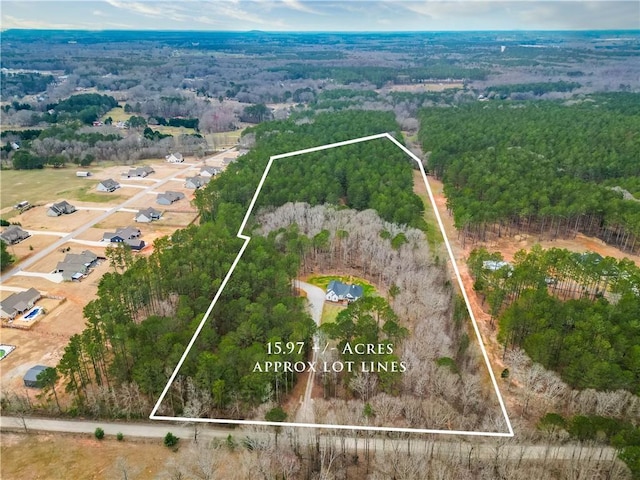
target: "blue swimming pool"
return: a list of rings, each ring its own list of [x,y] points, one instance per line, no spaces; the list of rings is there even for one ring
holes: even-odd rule
[[[23,317],[25,321],[26,320],[31,320],[38,316],[42,311],[42,307],[35,307],[27,314]]]

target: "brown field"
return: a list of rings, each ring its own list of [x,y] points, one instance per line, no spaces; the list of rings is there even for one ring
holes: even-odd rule
[[[376,90],[380,92],[409,92],[413,93],[428,92],[441,92],[448,89],[461,89],[465,86],[460,82],[446,83],[448,82],[435,82],[433,83],[427,83],[404,85],[393,85]]]
[[[131,212],[123,211],[117,211],[99,223],[95,224],[93,228],[106,230],[107,231],[114,231],[118,228],[125,227],[131,225],[133,226],[135,223],[134,219],[135,213]]]
[[[90,480],[108,478],[123,478],[123,473],[118,467],[119,460],[126,462],[128,478],[134,480],[155,479],[163,471],[168,460],[175,454],[162,445],[160,440],[145,442],[118,441],[109,437],[101,441],[83,436],[59,435],[46,434],[28,435],[13,433],[3,433],[0,449],[2,460],[2,468],[1,475],[4,480],[33,479],[63,479]]]
[[[32,208],[12,218],[11,222],[19,222],[23,228],[29,230],[70,232],[83,225],[100,215],[103,212],[92,210],[78,210],[74,213],[57,217],[51,217],[47,216],[48,205],[66,199],[64,198],[57,198],[53,201],[49,202],[45,205]],[[79,202],[75,201],[72,203],[76,208],[86,206],[102,208],[109,208],[103,204],[91,204],[87,202]]]
[[[194,193],[183,188],[184,180],[171,181],[155,190],[155,183],[178,172],[188,171],[193,174],[199,171],[199,165],[179,164],[173,165],[164,163],[164,158],[143,163],[152,165],[157,172],[144,179],[124,179],[119,176],[128,166],[110,164],[91,168],[94,175],[88,178],[75,177],[75,169],[45,169],[41,171],[20,172],[10,171],[2,172],[3,204],[9,205],[2,213],[13,215],[12,221],[20,222],[24,229],[47,232],[70,232],[93,221],[109,209],[142,192],[142,188],[124,187],[113,193],[100,193],[94,189],[100,179],[113,178],[119,182],[151,187],[149,193],[127,207],[136,210],[152,206],[166,213],[161,220],[150,224],[137,224],[134,220],[135,212],[116,212],[75,238],[79,240],[101,241],[104,232],[129,225],[138,227],[147,246],[140,254],[151,254],[153,241],[193,222],[197,214],[190,201]],[[24,391],[21,378],[28,369],[37,364],[55,366],[61,357],[70,337],[83,331],[85,324],[82,312],[85,305],[95,297],[100,279],[110,269],[106,260],[81,282],[65,282],[57,284],[43,278],[15,275],[4,282],[3,286],[25,288],[34,287],[44,294],[65,297],[65,302],[43,299],[37,303],[44,306],[48,312],[32,323],[29,330],[10,328],[0,328],[0,341],[17,348],[0,363],[0,386],[3,391]],[[67,253],[79,253],[87,249],[103,256],[105,246],[87,246],[74,242],[68,242],[25,270],[31,272],[50,273]],[[37,234],[9,248],[9,252],[21,261],[59,240],[61,236]],[[96,207],[103,210],[78,210],[72,214],[59,217],[48,217],[46,204],[65,199],[77,207]],[[167,190],[177,190],[186,194],[186,198],[170,206],[160,206],[155,203],[156,194]],[[12,205],[23,199],[39,205],[21,214],[13,210]],[[4,199],[4,194],[9,189],[15,198]],[[13,292],[1,289],[1,295],[4,299]],[[28,394],[35,396],[36,390]]]
[[[47,235],[33,235],[17,244],[11,245],[7,247],[8,252],[15,257],[18,261],[22,261],[28,258],[40,250],[52,244],[61,238],[59,236]]]

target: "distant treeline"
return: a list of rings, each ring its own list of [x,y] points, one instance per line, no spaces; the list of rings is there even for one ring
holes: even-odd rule
[[[630,180],[640,176],[640,94],[618,93],[596,95],[576,101],[569,105],[555,102],[477,102],[454,109],[431,108],[422,110],[420,139],[425,151],[430,151],[429,168],[438,177],[443,179],[449,207],[453,212],[456,227],[462,231],[465,238],[482,239],[493,232],[498,235],[531,232],[556,236],[570,234],[577,231],[599,237],[628,251],[637,251],[640,247],[640,202],[625,199],[612,186],[634,186]]]
[[[44,75],[37,73],[2,73],[0,76],[0,91],[2,100],[6,100],[15,96],[21,97],[27,95],[31,95],[44,92],[49,84],[54,83],[54,77],[50,75]]]
[[[375,67],[371,66],[359,67],[348,66],[340,67],[335,67],[293,63],[282,67],[273,67],[270,71],[285,71],[288,79],[332,79],[341,84],[368,82],[375,84],[378,88],[389,82],[408,82],[413,83],[431,79],[442,79],[485,80],[488,70],[477,68],[469,68],[448,64],[437,64],[427,67],[407,69],[399,69],[388,67]]]
[[[514,93],[526,93],[530,92],[537,96],[538,96],[551,92],[569,92],[580,87],[581,83],[573,82],[557,81],[559,82],[542,82],[518,84],[498,85],[492,86],[487,89],[487,92],[493,92],[506,97]]]

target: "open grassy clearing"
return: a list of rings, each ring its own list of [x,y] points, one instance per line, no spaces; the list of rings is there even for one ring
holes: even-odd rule
[[[2,478],[11,479],[54,479],[71,478],[76,479],[123,478],[122,470],[117,467],[126,465],[129,478],[142,479],[155,479],[164,470],[168,457],[172,452],[162,445],[161,440],[151,443],[124,441],[120,442],[114,439],[105,439],[101,441],[84,437],[76,437],[44,434],[36,435],[10,434],[4,433],[1,447],[2,459]]]
[[[414,193],[420,197],[424,206],[424,213],[423,217],[426,223],[426,229],[425,233],[429,246],[433,251],[437,251],[438,247],[444,243],[444,239],[439,227],[437,221],[433,206],[428,196],[427,190],[422,176],[420,170],[414,170]]]
[[[125,113],[124,108],[125,102],[119,102],[119,106],[112,109],[102,116],[100,120],[104,122],[105,119],[111,117],[114,123],[121,121],[128,121],[132,114],[130,113]]]
[[[56,198],[60,197],[63,192],[68,189],[72,180],[80,182],[87,179],[76,179],[74,170],[68,168],[64,169],[45,168],[40,170],[21,171],[15,170],[2,170],[0,173],[0,183],[1,195],[0,208],[10,207],[23,200],[27,200],[32,204],[37,204],[41,202],[48,202]]]
[[[345,306],[334,304],[325,301],[321,318],[321,324],[332,323],[336,321],[337,316],[341,311],[345,309]]]
[[[186,135],[192,135],[198,133],[193,128],[178,127],[158,125],[148,125],[152,130],[157,131],[163,134],[168,134],[173,136]]]
[[[213,133],[204,135],[204,137],[209,145],[214,149],[229,148],[238,144],[241,134],[244,129],[240,129],[234,131]]]

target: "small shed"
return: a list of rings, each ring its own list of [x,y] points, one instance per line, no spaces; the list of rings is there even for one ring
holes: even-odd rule
[[[24,375],[23,380],[25,387],[38,388],[42,388],[41,382],[38,381],[38,375],[49,367],[41,365],[36,365],[28,370],[26,374]]]

